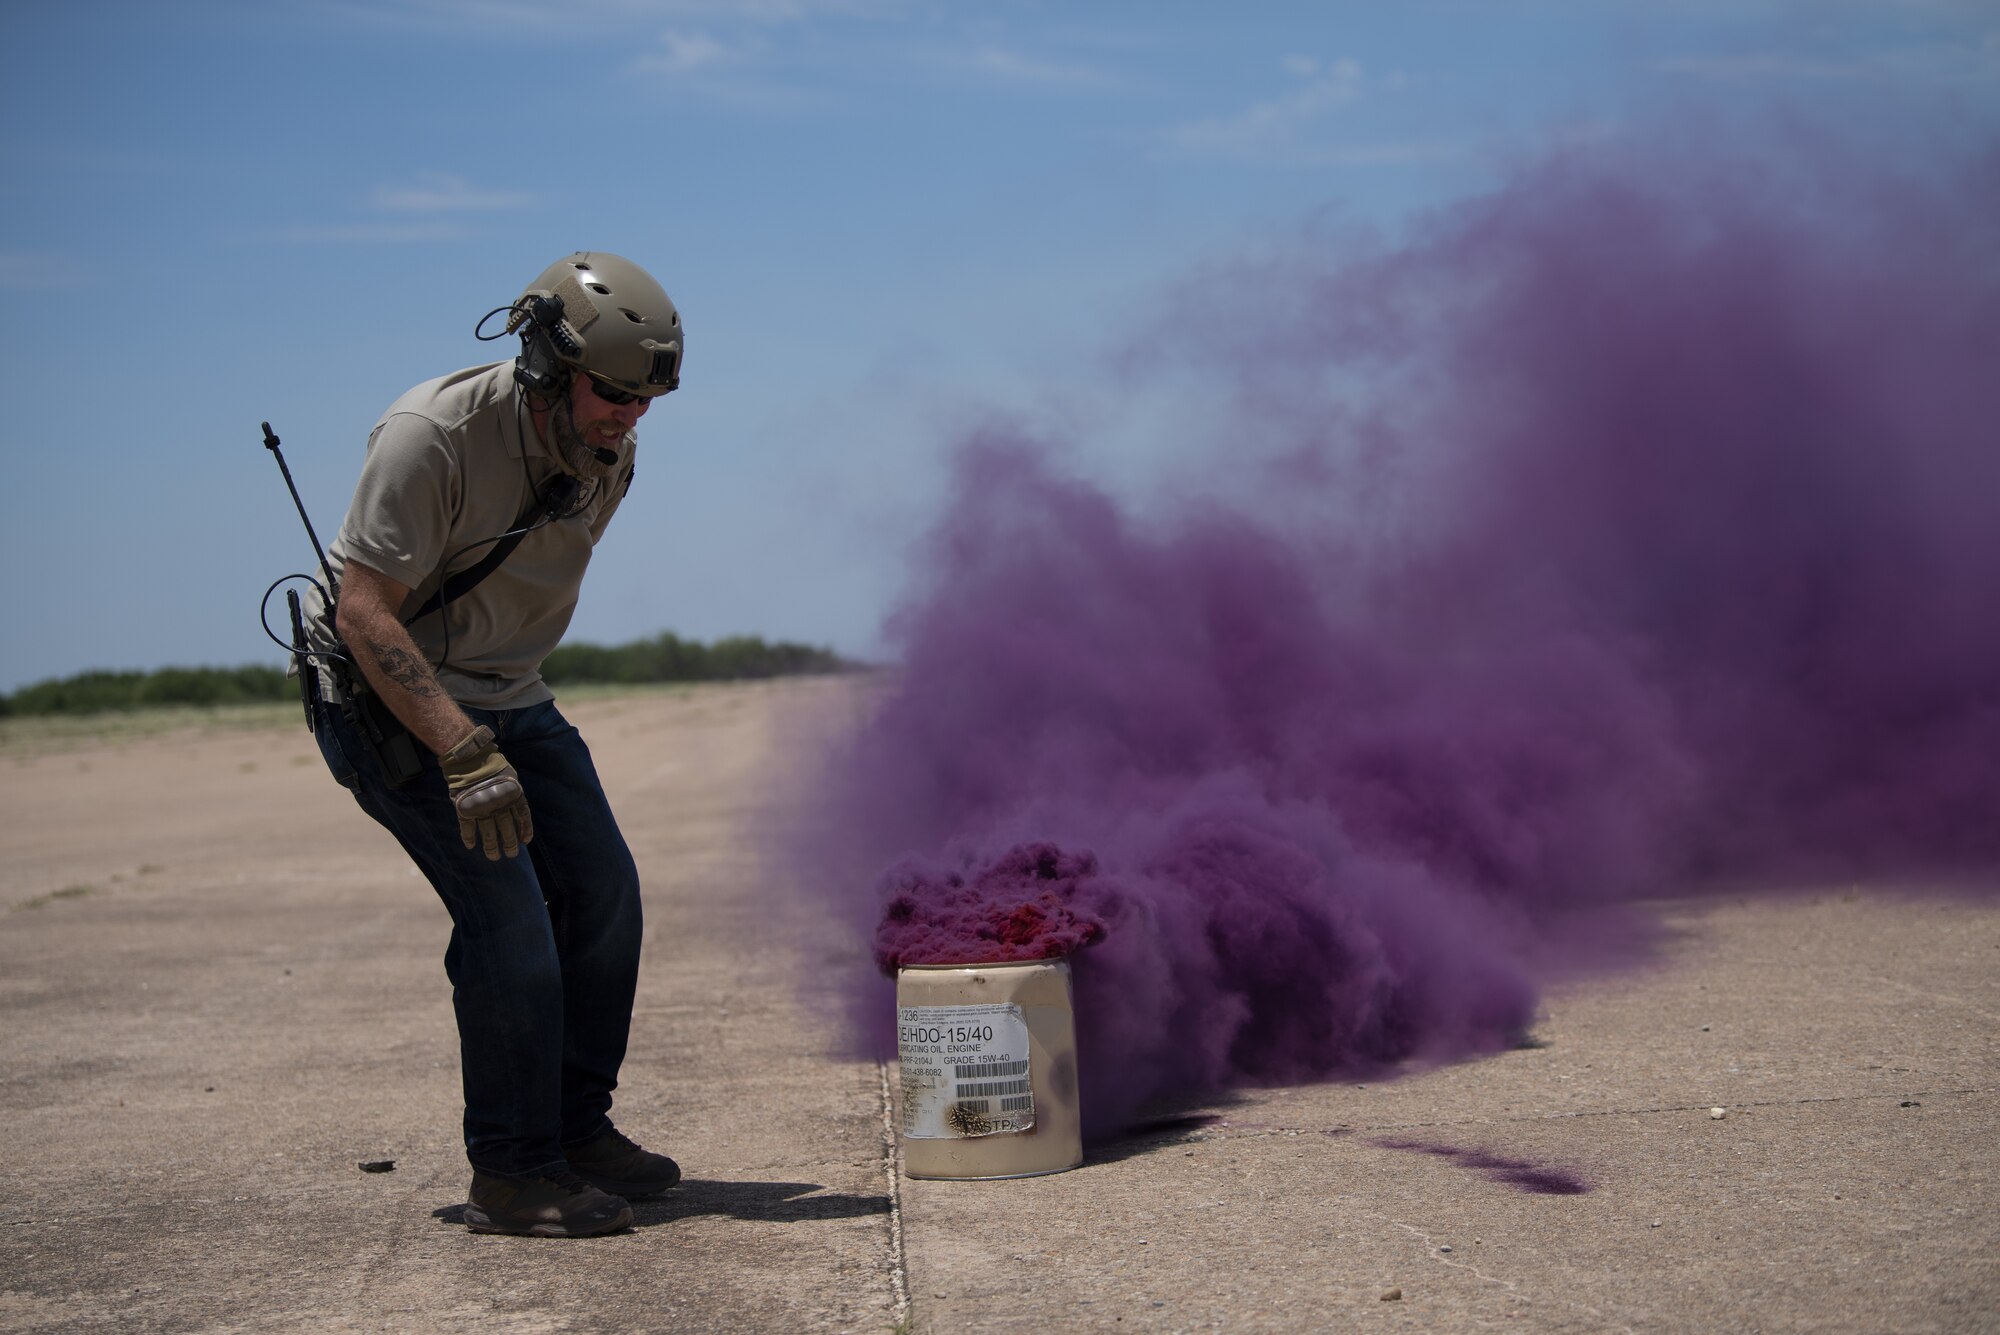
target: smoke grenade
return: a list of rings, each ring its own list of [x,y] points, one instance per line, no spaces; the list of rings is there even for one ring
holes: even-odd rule
[[[1181,501],[1139,508],[1055,463],[1063,441],[995,426],[962,443],[948,505],[920,550],[919,577],[890,627],[900,669],[829,762],[813,873],[881,965],[1071,955],[1086,1133],[1101,1139],[1158,1102],[1487,1053],[1520,1040],[1551,977],[1613,962],[1644,939],[1649,901],[1711,889],[1850,883],[1991,888],[2000,869],[2000,373],[2000,153],[1948,175],[1895,180],[1803,143],[1778,168],[1601,150],[1560,155],[1413,227],[1401,245],[1302,253],[1247,264],[1182,293],[1209,333],[1189,355],[1224,404]],[[888,1034],[888,985],[856,977],[865,1029]]]

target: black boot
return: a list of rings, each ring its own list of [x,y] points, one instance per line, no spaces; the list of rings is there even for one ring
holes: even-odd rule
[[[472,1232],[513,1234],[546,1237],[589,1237],[629,1227],[633,1219],[628,1201],[602,1191],[571,1172],[559,1169],[533,1176],[504,1176],[475,1170],[469,1200],[462,1218]]]
[[[672,1158],[645,1150],[613,1128],[609,1129],[594,1139],[564,1147],[564,1154],[575,1174],[594,1187],[626,1198],[637,1199],[656,1195],[676,1185],[680,1179],[680,1170]]]

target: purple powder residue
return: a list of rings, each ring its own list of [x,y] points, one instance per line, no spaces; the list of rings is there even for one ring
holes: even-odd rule
[[[1485,1151],[1405,1139],[1377,1139],[1367,1142],[1379,1148],[1417,1152],[1445,1158],[1496,1181],[1534,1194],[1565,1195],[1583,1194],[1591,1189],[1590,1184],[1575,1173]]]
[[[1047,844],[1026,844],[1009,850],[990,866],[951,871],[919,858],[905,858],[885,874],[880,889],[884,905],[874,940],[874,958],[881,971],[891,975],[902,966],[997,963],[1061,958],[1097,941],[1104,935],[1104,924],[1076,899],[1098,868],[1090,854],[1072,855]]]
[[[886,963],[960,946],[1073,950],[1074,983],[1087,1135],[1101,1140],[1158,1102],[1501,1051],[1519,1039],[1552,975],[1618,962],[1648,930],[1643,902],[1721,884],[1995,884],[2000,868],[2000,621],[1991,604],[2000,585],[2000,280],[1991,221],[2000,215],[2000,153],[1953,179],[1897,179],[1806,145],[1776,168],[1641,157],[1622,144],[1561,156],[1414,229],[1402,249],[1248,265],[1189,295],[1205,337],[1153,339],[1165,379],[1198,379],[1233,410],[1201,498],[1143,516],[1050,462],[1053,446],[993,427],[962,449],[947,510],[920,550],[918,583],[890,626],[901,667],[831,761],[802,871]],[[872,977],[855,986],[869,1034],[892,1033],[887,987]],[[1015,865],[1030,845],[1069,870],[1046,877]]]

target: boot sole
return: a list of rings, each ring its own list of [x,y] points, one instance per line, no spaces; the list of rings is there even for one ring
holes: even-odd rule
[[[621,1181],[591,1175],[578,1170],[572,1170],[587,1183],[599,1190],[631,1201],[649,1199],[662,1194],[678,1185],[680,1181],[678,1175],[672,1182],[647,1184]]]
[[[463,1221],[468,1230],[475,1233],[552,1238],[576,1238],[597,1236],[631,1227],[633,1215],[628,1207],[612,1219],[599,1225],[581,1226],[539,1221],[524,1226],[497,1221],[475,1206],[468,1206],[463,1213]]]

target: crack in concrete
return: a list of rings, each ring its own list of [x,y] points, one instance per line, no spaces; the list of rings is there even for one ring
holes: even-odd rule
[[[1946,1088],[1875,1094],[1821,1096],[1759,1100],[1568,1111],[1468,1119],[1374,1123],[1343,1123],[1333,1128],[1239,1123],[1223,1118],[1213,1130],[1203,1129],[1179,1140],[1159,1143],[1196,1143],[1205,1139],[1244,1139],[1282,1135],[1320,1134],[1325,1135],[1432,1128],[1471,1127],[1534,1123],[1545,1121],[1682,1112],[1706,1112],[1715,1105],[1735,1109],[1802,1106],[1833,1103],[1863,1103],[1873,1101],[1992,1094],[1994,1090],[1978,1088]]]
[[[887,1062],[877,1062],[882,1135],[882,1165],[888,1201],[889,1254],[892,1295],[892,1329],[899,1331],[906,1329],[910,1318],[911,1304],[908,1284],[896,1136],[893,1117],[893,1100]]]
[[[1951,993],[1943,993],[1923,988],[1895,979],[1879,975],[1869,975],[1866,980],[1879,986],[1895,989],[1911,996],[1918,997],[1947,1006],[1962,1008],[1990,1022],[2000,1023],[2000,1015],[1988,1010],[1971,1000]]]
[[[1485,1282],[1501,1286],[1511,1292],[1518,1293],[1520,1288],[1515,1282],[1488,1275],[1468,1262],[1462,1262],[1438,1252],[1438,1245],[1431,1234],[1417,1227],[1375,1212],[1364,1212],[1369,1216],[1403,1230],[1422,1239],[1430,1250],[1431,1258],[1442,1264],[1467,1271]]]
[[[1532,1295],[1522,1295],[1519,1285],[1515,1282],[1487,1274],[1474,1265],[1440,1253],[1433,1235],[1422,1229],[1374,1211],[1363,1211],[1364,1215],[1400,1229],[1422,1240],[1429,1250],[1429,1258],[1441,1264],[1468,1272],[1481,1281],[1501,1287],[1511,1294],[1533,1301]],[[1567,1298],[1558,1298],[1564,1305],[1587,1314],[1601,1323],[1606,1320],[1604,1313],[1586,1303]],[[1616,1328],[1628,1335],[1636,1335],[1631,1325],[1621,1322]]]

